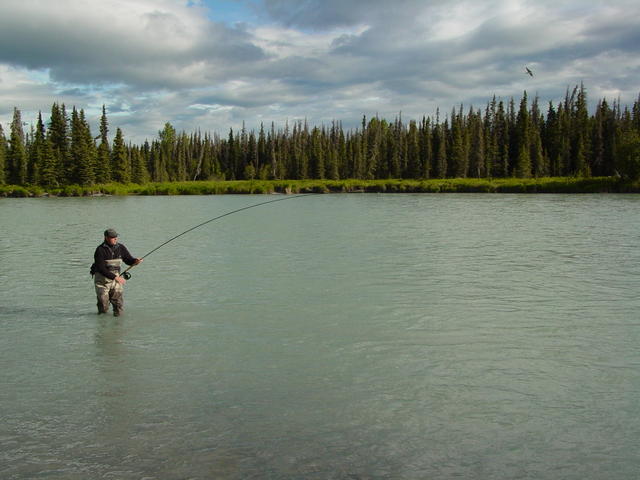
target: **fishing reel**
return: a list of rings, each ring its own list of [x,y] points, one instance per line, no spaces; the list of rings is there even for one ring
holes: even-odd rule
[[[124,279],[128,281],[131,277],[131,275],[130,273],[125,271],[120,276],[124,278]]]

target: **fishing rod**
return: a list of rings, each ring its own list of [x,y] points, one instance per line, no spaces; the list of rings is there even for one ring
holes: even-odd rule
[[[222,218],[245,210],[268,204],[291,199],[309,196],[309,194],[299,194],[301,195],[289,196],[285,196],[285,197],[258,203],[243,207],[223,214],[210,219],[186,230],[171,238],[153,249],[141,257],[139,258],[142,260],[169,243],[186,234],[198,228]],[[119,275],[126,279],[124,280],[128,280],[132,277],[129,272],[136,264],[130,266]]]

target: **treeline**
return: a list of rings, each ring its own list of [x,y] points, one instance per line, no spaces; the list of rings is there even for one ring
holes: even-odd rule
[[[550,101],[543,111],[536,96],[531,102],[525,91],[517,107],[513,97],[507,102],[493,98],[483,110],[455,108],[443,119],[426,117],[405,123],[400,115],[392,122],[376,117],[362,119],[361,128],[345,130],[339,120],[328,125],[311,127],[305,122],[299,121],[281,128],[260,126],[259,131],[232,130],[226,135],[178,132],[167,122],[156,138],[139,145],[125,143],[123,132],[117,127],[113,141],[109,142],[109,126],[104,106],[97,136],[93,135],[83,110],[72,109],[70,117],[65,105],[54,103],[46,126],[40,112],[35,126],[25,133],[20,110],[15,108],[8,139],[0,125],[0,183],[49,187],[72,185],[88,186],[113,182],[125,183],[170,182],[193,180],[294,179],[338,179],[520,178],[541,177],[640,176],[640,97],[630,108],[614,101],[611,105],[604,99],[599,101],[593,115],[588,114],[586,89],[582,85],[566,92],[565,99],[556,106]]]

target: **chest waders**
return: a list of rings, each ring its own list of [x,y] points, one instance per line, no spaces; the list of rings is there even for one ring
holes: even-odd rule
[[[98,313],[107,313],[110,303],[113,307],[113,312],[114,316],[118,316],[122,314],[124,309],[123,290],[122,285],[115,280],[104,276],[100,272],[95,272],[94,283],[97,299],[97,303]],[[117,275],[120,270],[122,262],[122,258],[115,258],[105,260],[108,270]],[[113,255],[118,254],[112,250]]]

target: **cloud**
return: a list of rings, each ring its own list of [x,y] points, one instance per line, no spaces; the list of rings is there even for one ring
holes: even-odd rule
[[[498,0],[479,1],[411,0],[268,0],[234,3],[231,10],[215,14],[228,3],[215,0],[109,0],[41,2],[6,0],[0,3],[0,43],[13,46],[0,50],[0,122],[6,123],[15,104],[27,119],[40,109],[48,110],[54,101],[85,109],[90,121],[99,117],[102,104],[106,104],[113,130],[119,125],[133,142],[155,137],[166,121],[178,129],[226,132],[246,122],[248,129],[267,123],[306,118],[310,124],[341,120],[346,127],[359,125],[362,115],[392,118],[401,111],[404,118],[417,118],[464,104],[483,108],[493,95],[519,98],[525,89],[545,101],[562,99],[566,88],[584,82],[593,104],[606,94],[631,104],[637,97],[640,68],[640,7],[635,0],[604,1]],[[535,71],[533,79],[524,73],[525,64]],[[240,8],[253,8],[244,16]],[[238,21],[233,21],[233,12],[238,12]]]
[[[123,83],[143,89],[154,88],[185,88],[207,85],[216,80],[232,67],[259,59],[262,55],[261,51],[251,43],[244,32],[206,20],[201,7],[191,6],[186,2],[163,0],[104,0],[89,2],[79,2],[72,0],[58,0],[54,2],[38,2],[38,8],[33,8],[33,2],[5,0],[0,8],[0,43],[13,46],[0,50],[0,62],[31,69],[48,68],[53,81],[81,84]]]
[[[0,118],[7,119],[13,112],[14,107],[30,113],[33,118],[38,110],[43,110],[43,115],[49,110],[56,97],[48,82],[48,74],[47,70],[33,71],[23,68],[0,64]],[[73,103],[80,104],[86,103],[90,99],[82,92],[75,90],[64,93]],[[23,115],[23,119],[28,120],[28,116]]]

